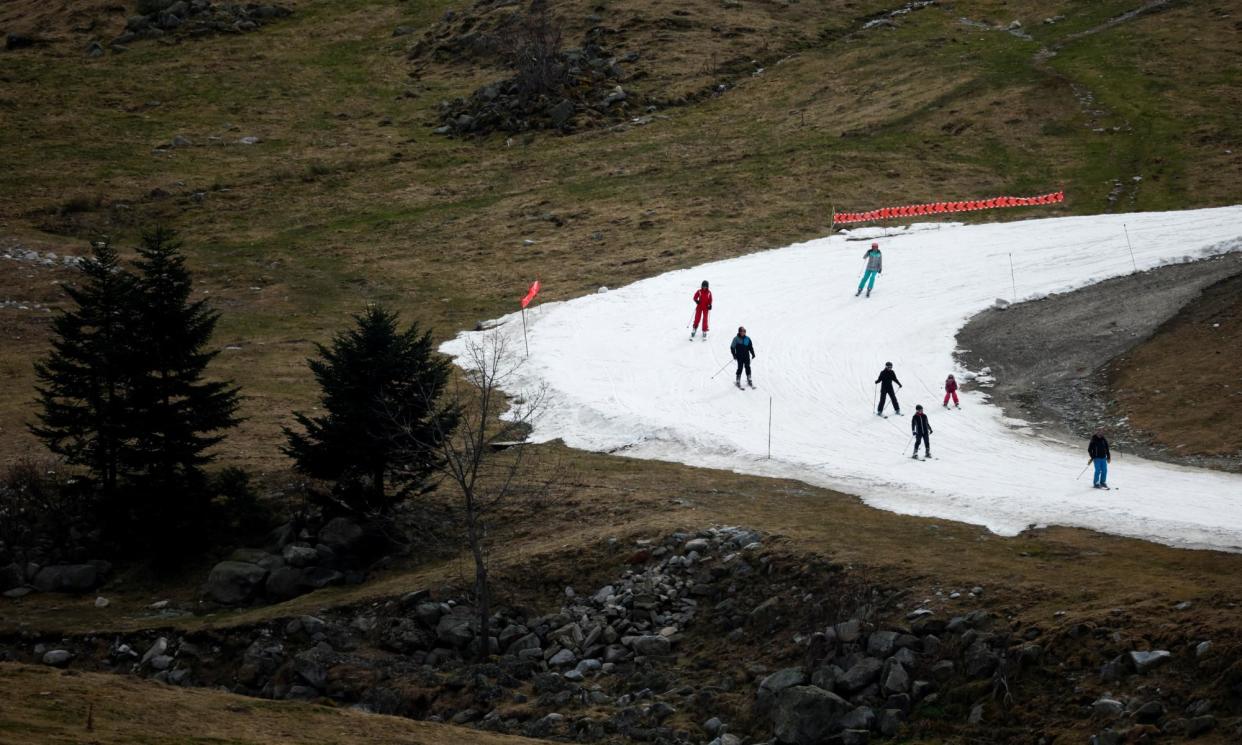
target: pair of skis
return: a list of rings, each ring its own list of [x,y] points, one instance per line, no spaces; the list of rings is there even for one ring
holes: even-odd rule
[[[735,386],[740,390],[746,390],[746,388],[742,386],[740,380],[735,380]],[[756,389],[756,387],[751,380],[747,380],[747,386],[751,389]]]

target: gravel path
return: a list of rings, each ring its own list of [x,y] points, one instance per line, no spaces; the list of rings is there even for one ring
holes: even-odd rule
[[[1242,253],[1232,253],[1196,262],[1174,265],[1100,282],[1083,289],[977,314],[958,334],[956,356],[960,363],[973,371],[988,366],[997,382],[987,391],[1007,415],[1030,422],[1045,435],[1084,445],[1094,427],[1103,423],[1113,448],[1168,462],[1242,471],[1242,457],[1180,457],[1147,442],[1108,410],[1110,396],[1103,373],[1106,363],[1145,340],[1211,284],[1242,273]]]

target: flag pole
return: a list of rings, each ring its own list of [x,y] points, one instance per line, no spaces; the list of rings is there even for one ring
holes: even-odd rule
[[[526,356],[529,357],[529,346],[527,333],[526,316],[526,309],[524,306],[521,310],[522,316],[525,348],[526,352]]]
[[[1132,261],[1132,266],[1136,274],[1137,272],[1137,267],[1131,241],[1128,234],[1128,230],[1127,226],[1123,222],[1123,230],[1125,234],[1129,251]]]
[[[768,433],[768,448],[767,459],[771,459],[771,438],[772,416],[772,398],[770,394],[769,399],[769,410]]]

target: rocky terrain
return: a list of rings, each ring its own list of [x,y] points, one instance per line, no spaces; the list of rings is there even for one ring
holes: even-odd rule
[[[997,741],[1053,743],[1068,722],[1101,745],[1183,739],[1213,732],[1242,736],[1242,672],[1237,638],[1208,638],[1173,617],[1157,635],[1133,632],[1125,609],[1115,609],[1094,620],[1072,620],[1060,611],[1041,625],[1014,621],[1012,602],[983,587],[934,589],[927,597],[874,581],[863,568],[786,553],[781,541],[743,528],[714,528],[626,546],[615,542],[600,547],[617,573],[611,583],[586,589],[566,587],[550,612],[510,603],[492,616],[487,659],[479,663],[478,613],[465,595],[437,597],[426,589],[356,607],[335,607],[257,625],[160,632],[158,618],[181,618],[189,610],[162,601],[151,606],[151,631],[57,637],[34,630],[5,638],[0,660],[137,675],[179,686],[223,686],[236,693],[275,699],[329,700],[370,711],[534,737],[590,742],[839,744],[990,733]]]

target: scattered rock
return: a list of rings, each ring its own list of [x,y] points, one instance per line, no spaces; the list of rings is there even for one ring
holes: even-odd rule
[[[1124,705],[1119,701],[1108,698],[1102,698],[1095,701],[1092,705],[1092,711],[1095,716],[1107,719],[1114,719],[1120,716],[1124,711]]]
[[[1170,652],[1163,650],[1157,650],[1155,651],[1131,651],[1128,656],[1128,660],[1138,674],[1142,674],[1161,666],[1171,660],[1172,656]]]

